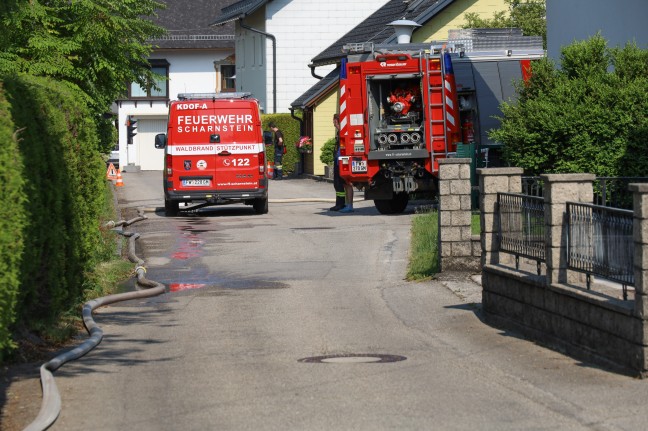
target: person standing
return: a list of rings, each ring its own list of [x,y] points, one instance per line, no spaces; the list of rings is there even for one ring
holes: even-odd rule
[[[333,184],[336,196],[335,205],[328,210],[333,211],[338,211],[344,208],[345,205],[346,195],[344,184],[344,180],[340,176],[338,160],[339,158],[340,142],[339,135],[340,123],[338,114],[333,114],[333,124],[335,128],[335,144],[333,152]]]
[[[285,150],[285,142],[283,134],[274,122],[269,122],[269,128],[274,132],[274,165],[275,163],[273,178],[275,180],[280,180],[283,178],[282,169],[282,161]]]
[[[346,203],[344,207],[338,212],[343,213],[349,213],[354,212],[353,206],[354,192],[352,183],[344,182],[345,198]]]
[[[340,138],[339,134],[340,128],[339,114],[334,114],[333,121],[336,132],[334,156],[334,187],[336,191],[336,205],[329,210],[338,211],[341,213],[349,213],[354,211],[353,206],[353,197],[354,193],[352,184],[347,182],[341,178],[339,171],[340,142]]]

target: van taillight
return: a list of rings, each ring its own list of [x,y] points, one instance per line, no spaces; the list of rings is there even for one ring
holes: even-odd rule
[[[261,175],[265,175],[265,152],[260,152],[259,154],[258,152],[259,166],[259,174]]]
[[[166,169],[167,177],[171,177],[173,175],[172,162],[172,156],[169,154],[167,154],[166,157]]]

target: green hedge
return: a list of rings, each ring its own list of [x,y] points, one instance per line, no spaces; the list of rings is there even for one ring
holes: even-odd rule
[[[23,232],[24,251],[20,273],[20,290],[17,314],[18,320],[33,330],[53,322],[61,313],[69,310],[81,298],[86,275],[104,254],[105,243],[100,234],[100,217],[104,202],[105,165],[98,151],[98,138],[95,124],[81,92],[73,86],[48,79],[22,75],[4,78],[4,86],[10,106],[9,110],[16,128],[22,129],[19,135],[19,149],[24,165],[24,171],[27,223]]]
[[[300,137],[300,125],[298,121],[292,118],[290,114],[266,114],[262,116],[262,126],[264,131],[270,131],[268,124],[273,121],[283,133],[287,146],[287,154],[284,155],[283,162],[283,171],[284,175],[292,173],[297,170],[297,164],[300,160],[301,155],[297,150],[295,145],[298,141]],[[274,160],[274,146],[270,145],[266,147],[268,161],[271,162]]]
[[[11,119],[9,112],[9,105],[5,97],[2,83],[0,83],[0,182],[2,186],[0,190],[0,363],[3,359],[4,353],[9,351],[13,346],[10,329],[16,318],[16,310],[20,281],[20,265],[23,248],[23,233],[26,217],[22,158],[18,150],[18,144],[14,136],[16,128]]]

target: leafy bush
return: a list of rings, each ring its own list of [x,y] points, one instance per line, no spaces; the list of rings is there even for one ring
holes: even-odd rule
[[[23,251],[23,230],[26,222],[24,182],[23,177],[23,163],[14,134],[17,130],[9,115],[9,107],[0,82],[0,182],[2,186],[0,190],[0,363],[3,358],[13,347],[10,329],[16,318],[16,309],[20,280],[20,264]]]
[[[105,166],[98,151],[96,126],[82,92],[72,85],[47,79],[18,75],[4,78],[4,82],[12,118],[17,127],[23,129],[20,135],[19,150],[24,163],[24,172],[27,218],[29,222],[24,231],[25,252],[21,267],[18,318],[29,323],[31,327],[40,327],[52,322],[58,315],[77,303],[82,294],[85,276],[101,258],[105,244],[99,232],[100,218],[104,200]]]
[[[326,165],[330,166],[333,165],[334,156],[334,152],[336,140],[335,138],[331,138],[324,143],[321,148],[320,161]]]
[[[503,154],[508,164],[524,168],[527,174],[534,175],[545,173],[592,173],[598,176],[645,176],[648,171],[648,157],[645,152],[645,144],[648,139],[648,52],[630,44],[623,48],[609,49],[601,36],[597,35],[586,41],[575,43],[562,49],[562,67],[559,71],[551,60],[547,59],[534,63],[530,82],[519,86],[520,97],[517,103],[504,103],[502,107],[503,117],[500,129],[490,131],[490,138],[503,143]]]
[[[283,166],[283,175],[290,174],[296,170],[296,165],[300,160],[300,154],[294,144],[299,141],[300,133],[299,123],[288,114],[267,114],[262,116],[262,124],[263,130],[268,131],[271,129],[267,126],[270,122],[274,122],[283,134],[285,140],[287,151],[282,160]],[[268,145],[266,148],[266,157],[269,162],[274,162],[274,145]]]

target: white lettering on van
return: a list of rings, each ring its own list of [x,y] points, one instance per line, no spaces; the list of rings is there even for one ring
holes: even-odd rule
[[[252,114],[246,114],[238,115],[234,114],[226,114],[222,115],[181,115],[177,117],[177,122],[178,126],[187,125],[214,125],[223,126],[246,125],[252,125]]]
[[[173,156],[184,155],[212,155],[227,152],[231,154],[242,154],[255,155],[266,150],[263,143],[238,143],[216,144],[171,144],[167,148],[168,154]]]
[[[178,133],[204,133],[227,132],[253,132],[255,128],[251,125],[206,125],[178,126],[177,129]]]
[[[175,145],[175,151],[183,153],[214,153],[214,145],[194,145],[196,146],[188,145]]]
[[[184,110],[203,109],[208,109],[208,107],[206,103],[201,104],[199,103],[179,103],[177,104],[176,105],[176,109],[179,110]]]

